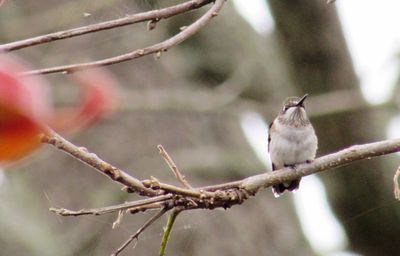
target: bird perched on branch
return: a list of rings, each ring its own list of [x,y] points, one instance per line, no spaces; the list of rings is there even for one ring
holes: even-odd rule
[[[270,125],[268,143],[268,149],[270,154],[272,165],[272,170],[275,171],[285,167],[290,167],[295,168],[295,165],[301,163],[310,162],[314,159],[316,154],[318,141],[313,127],[308,118],[305,108],[304,102],[308,95],[308,93],[301,98],[297,97],[287,98],[284,102],[282,110]],[[275,197],[279,197],[285,190],[291,191],[299,189],[300,178],[290,182],[274,185],[272,188]]]

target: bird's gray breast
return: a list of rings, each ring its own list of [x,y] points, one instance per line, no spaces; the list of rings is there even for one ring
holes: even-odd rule
[[[271,160],[277,169],[279,169],[286,165],[301,163],[315,158],[317,147],[317,138],[311,124],[305,126],[295,127],[286,125],[279,122],[274,122],[270,132],[270,143],[269,147]]]

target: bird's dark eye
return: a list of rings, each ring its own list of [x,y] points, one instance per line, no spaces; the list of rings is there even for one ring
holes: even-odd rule
[[[283,112],[286,112],[289,108],[289,106],[284,106],[283,108]]]

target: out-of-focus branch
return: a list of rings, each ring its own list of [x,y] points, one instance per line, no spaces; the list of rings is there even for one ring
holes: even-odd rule
[[[154,10],[146,12],[130,15],[126,17],[118,19],[103,22],[81,27],[52,33],[35,37],[0,45],[0,52],[3,51],[7,52],[54,41],[78,36],[86,34],[115,28],[146,21],[157,21],[164,19],[192,10],[199,8],[211,2],[211,0],[192,0],[177,5],[158,10]]]
[[[247,111],[253,111],[261,113],[265,117],[273,118],[280,109],[281,101],[264,103],[249,99],[241,98],[237,98],[233,101],[230,100],[235,96],[226,92],[222,93],[207,89],[198,90],[172,89],[165,90],[161,89],[154,90],[150,89],[140,90],[125,89],[122,99],[120,109],[124,111],[163,111],[168,110],[202,112],[214,112],[212,111],[225,112],[233,115]],[[310,95],[307,100],[306,106],[308,115],[313,118],[316,117],[371,108],[396,107],[396,103],[394,98],[389,101],[380,104],[372,105],[365,100],[358,89],[345,89],[316,95]]]
[[[85,69],[92,68],[100,66],[106,66],[131,60],[155,53],[160,54],[166,51],[170,48],[184,41],[196,33],[210,21],[213,17],[217,16],[222,7],[226,0],[216,0],[212,7],[202,16],[192,24],[188,26],[182,31],[174,36],[160,43],[159,43],[121,55],[101,60],[90,62],[67,65],[60,66],[42,69],[34,70],[22,73],[21,75],[29,75],[48,74],[52,73],[65,72],[69,73],[74,72]]]

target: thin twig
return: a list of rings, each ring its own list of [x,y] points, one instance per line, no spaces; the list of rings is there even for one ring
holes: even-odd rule
[[[164,202],[159,202],[142,206],[133,207],[126,210],[126,212],[128,212],[132,214],[135,214],[139,212],[143,212],[149,210],[159,209],[164,207],[166,203],[167,205],[168,203],[168,201],[162,201]]]
[[[166,228],[165,226],[164,231],[161,243],[160,248],[159,256],[165,256],[166,250],[166,249],[173,226],[178,215],[178,214],[182,211],[178,209],[174,209],[168,218]]]
[[[204,197],[213,197],[214,195],[213,193],[202,189],[195,189],[197,188],[188,189],[179,187],[165,183],[160,182],[156,179],[153,177],[150,179],[141,181],[143,182],[141,183],[147,187],[155,189],[160,189],[166,192],[172,192],[173,194],[177,194],[186,196],[197,197],[197,198]]]
[[[50,211],[62,216],[69,216],[92,215],[100,215],[114,212],[135,207],[143,206],[151,204],[165,201],[170,199],[174,196],[170,194],[166,194],[168,195],[162,195],[136,201],[124,203],[122,204],[100,208],[88,209],[83,209],[75,211],[62,208],[51,208],[49,209]]]
[[[226,0],[216,0],[213,6],[202,16],[197,20],[182,31],[174,36],[160,43],[155,44],[151,46],[140,49],[135,50],[131,52],[121,55],[105,59],[92,62],[74,64],[70,65],[66,65],[42,69],[34,70],[26,72],[21,73],[21,75],[33,75],[55,73],[61,72],[65,72],[69,73],[74,72],[85,69],[92,68],[100,66],[105,66],[123,62],[131,60],[147,55],[155,53],[159,53],[163,52],[176,45],[184,41],[196,33],[209,22],[212,18],[216,16],[221,9],[223,5]]]
[[[400,189],[398,180],[400,175],[400,166],[399,166],[395,174],[393,179],[394,183],[394,194],[396,199],[399,200],[400,200]]]
[[[117,219],[113,222],[112,226],[112,230],[113,229],[118,228],[121,223],[123,218],[124,212],[123,210],[119,210],[118,212]]]
[[[138,236],[148,227],[158,219],[166,212],[170,209],[167,207],[165,207],[162,209],[156,214],[149,219],[142,227],[137,230],[135,234],[131,235],[127,241],[110,256],[116,256],[124,250],[134,239],[138,239]]]
[[[78,36],[86,34],[115,28],[137,23],[147,21],[157,21],[171,17],[192,10],[199,8],[213,1],[210,0],[192,0],[177,5],[158,10],[154,10],[146,12],[130,15],[126,17],[108,21],[102,22],[81,27],[52,33],[35,37],[0,45],[0,52],[2,51],[7,52],[54,41]]]
[[[162,145],[158,145],[157,147],[159,150],[160,155],[161,155],[171,170],[174,174],[176,178],[184,187],[188,189],[192,189],[192,186],[186,181],[185,176],[182,175],[177,166],[173,160],[169,155]]]

